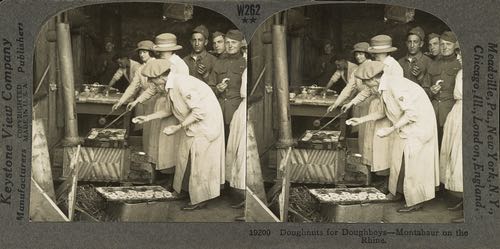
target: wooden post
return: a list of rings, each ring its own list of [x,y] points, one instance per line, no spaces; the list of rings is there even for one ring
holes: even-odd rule
[[[281,222],[286,222],[288,217],[289,196],[290,182],[290,168],[289,163],[292,150],[292,147],[289,147],[287,151],[286,155],[283,161],[280,162],[280,165],[278,170],[283,172],[283,175],[282,182],[283,180],[281,193],[279,197],[280,214],[280,218]]]
[[[32,167],[32,178],[37,182],[47,195],[55,201],[56,201],[51,168],[47,140],[44,130],[43,122],[41,119],[37,119],[32,122],[32,159],[31,163]]]
[[[57,142],[57,138],[58,130],[56,122],[57,110],[56,112],[57,80],[57,62],[56,31],[56,25],[55,18],[53,18],[48,21],[48,26],[49,26],[46,38],[49,44],[48,55],[50,67],[49,66],[48,81],[49,85],[48,98],[48,130],[47,138],[49,148]]]
[[[272,28],[273,43],[272,44],[274,55],[273,59],[275,71],[274,72],[277,96],[279,123],[279,134],[278,147],[288,147],[293,145],[293,140],[291,126],[291,117],[289,111],[289,92],[288,69],[287,57],[286,36],[286,27],[280,24],[281,14],[275,14],[275,22]]]
[[[70,28],[68,23],[63,22],[64,14],[59,15],[56,26],[59,60],[61,71],[61,78],[63,86],[64,95],[65,127],[65,145],[75,145],[79,143],[77,124],[77,116],[75,110],[76,109],[75,96],[74,75],[73,60],[71,48],[71,43]]]
[[[252,122],[247,122],[247,152],[246,163],[247,161],[246,184],[247,188],[252,189],[259,198],[265,202],[266,202],[266,196],[260,161],[259,152],[258,153],[257,143]]]
[[[269,43],[267,43],[263,40],[264,44],[265,58],[265,65],[267,68],[264,75],[265,90],[264,93],[264,146],[261,146],[266,149],[272,145],[275,141],[275,137],[274,130],[278,129],[277,124],[277,115],[273,115],[273,110],[277,110],[275,107],[275,102],[273,87],[274,83],[273,82],[273,57],[272,36],[271,30],[272,28],[272,20],[268,20],[265,25],[266,31],[263,37],[267,37],[266,33],[269,33]]]

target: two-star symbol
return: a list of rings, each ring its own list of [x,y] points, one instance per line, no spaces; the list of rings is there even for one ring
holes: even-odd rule
[[[254,23],[255,23],[257,19],[254,17],[248,18],[244,17],[243,19],[242,17],[242,22],[245,23],[249,23],[247,22]]]

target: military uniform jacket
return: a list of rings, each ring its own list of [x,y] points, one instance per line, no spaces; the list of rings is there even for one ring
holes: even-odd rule
[[[455,54],[447,57],[441,56],[435,61],[431,65],[428,71],[428,76],[424,82],[424,88],[429,88],[439,80],[444,80],[440,84],[442,89],[436,94],[434,94],[429,91],[428,93],[433,105],[435,111],[438,124],[441,128],[444,124],[448,114],[451,110],[455,102],[453,93],[455,85],[455,79],[458,72],[461,68],[461,63],[457,60]]]
[[[242,100],[240,92],[242,81],[242,74],[246,67],[246,62],[241,54],[230,55],[228,54],[223,54],[216,62],[211,74],[210,74],[208,83],[218,98],[222,109],[225,124],[230,124],[233,115]],[[216,85],[221,83],[224,78],[229,78],[228,86],[225,91],[221,93],[216,89]]]
[[[208,80],[209,74],[210,74],[217,59],[216,57],[206,51],[203,51],[203,52],[197,55],[192,54],[186,55],[183,59],[187,65],[188,66],[190,75],[191,75],[201,80],[206,83]],[[202,65],[206,66],[207,71],[208,73],[206,77],[205,76],[198,73],[198,64],[202,64]]]
[[[420,52],[417,55],[413,56],[408,55],[401,58],[398,61],[401,66],[403,70],[404,77],[422,86],[423,84],[424,78],[427,73],[432,61],[429,57]],[[416,76],[412,74],[412,69],[414,65],[418,66],[422,72]],[[429,94],[429,89],[423,89]],[[408,58],[412,58],[411,60]]]

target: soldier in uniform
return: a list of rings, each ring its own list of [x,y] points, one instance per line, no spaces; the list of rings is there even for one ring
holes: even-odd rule
[[[189,68],[189,73],[193,76],[203,81],[203,82],[207,82],[214,65],[216,57],[211,54],[207,52],[206,47],[208,43],[209,31],[204,25],[201,25],[196,27],[193,31],[190,42],[192,46],[192,52],[188,55],[183,58],[183,59]]]
[[[406,43],[408,51],[408,54],[398,60],[399,63],[403,69],[404,77],[422,86],[423,81],[425,76],[432,61],[432,60],[421,52],[421,48],[422,48],[424,44],[425,34],[422,28],[417,26],[409,31],[407,35],[407,39]],[[423,89],[427,92],[429,92],[429,89]]]
[[[218,98],[222,109],[224,120],[226,134],[229,134],[228,128],[234,113],[242,100],[240,93],[240,90],[242,82],[242,75],[246,67],[246,62],[241,51],[242,43],[244,39],[243,34],[237,30],[229,30],[225,37],[226,52],[217,60],[210,75],[208,83]]]
[[[438,124],[438,135],[439,143],[441,143],[443,128],[445,122],[448,114],[452,108],[455,102],[453,93],[455,85],[455,79],[459,70],[461,69],[461,65],[455,53],[457,46],[457,39],[454,33],[450,31],[445,31],[440,37],[440,45],[441,53],[437,60],[433,62],[428,72],[428,76],[424,83],[430,90],[428,94],[433,104]]]
[[[225,52],[225,34],[224,34],[221,32],[217,31],[213,33],[212,37],[213,46],[213,50],[209,52],[217,58]]]
[[[438,57],[440,53],[440,37],[438,34],[432,33],[428,35],[428,50],[430,51],[425,54],[428,56],[433,60],[436,60]]]

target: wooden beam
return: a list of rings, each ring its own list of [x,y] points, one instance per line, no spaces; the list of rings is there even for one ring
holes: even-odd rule
[[[76,195],[78,178],[80,165],[78,162],[78,160],[80,153],[81,146],[79,145],[78,144],[77,150],[74,157],[72,161],[73,167],[73,171],[71,175],[71,188],[68,194],[68,218],[73,221],[75,208],[76,199]]]
[[[37,119],[32,122],[32,159],[31,163],[32,167],[32,177],[36,180],[47,195],[55,201],[56,200],[55,195],[54,187],[53,183],[52,172],[48,147],[47,140],[44,129],[43,122],[41,119]]]
[[[252,192],[252,190],[247,187],[246,190],[245,221],[248,222],[281,222],[268,207]]]
[[[30,221],[48,221],[52,222],[65,221],[70,221],[66,216],[59,208],[55,203],[32,177],[31,180],[30,206]]]
[[[280,220],[283,222],[287,222],[288,212],[289,200],[290,178],[290,169],[289,164],[292,148],[293,147],[289,147],[287,151],[287,153],[284,159],[280,164],[279,169],[281,171],[283,171],[282,180],[283,180],[281,193],[279,197],[280,216]]]

